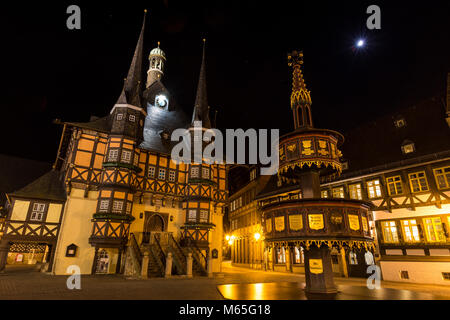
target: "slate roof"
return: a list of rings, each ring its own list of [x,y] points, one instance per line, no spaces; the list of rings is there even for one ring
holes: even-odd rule
[[[111,129],[111,119],[110,115],[97,119],[93,121],[83,123],[79,122],[67,122],[67,124],[78,127],[82,128],[101,132],[105,133],[109,133]]]
[[[52,169],[52,170],[46,173],[40,177],[24,187],[7,195],[15,197],[49,200],[58,201],[66,201],[66,193],[65,189],[64,184],[60,176],[60,172]]]
[[[421,101],[416,104],[368,122],[359,126],[345,134],[345,142],[342,149],[344,159],[348,160],[348,170],[344,171],[341,178],[360,174],[365,171],[390,164],[396,164],[417,162],[420,158],[431,157],[435,154],[450,151],[450,129],[445,119],[445,108],[442,97],[434,97]],[[402,152],[401,145],[407,141],[414,142],[415,151],[406,155]],[[394,121],[404,119],[406,123],[403,127],[396,127]]]

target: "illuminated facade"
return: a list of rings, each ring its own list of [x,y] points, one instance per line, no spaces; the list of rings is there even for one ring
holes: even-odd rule
[[[82,274],[105,273],[122,273],[133,275],[163,276],[170,251],[172,258],[172,273],[187,274],[187,257],[192,254],[194,274],[204,275],[219,271],[222,254],[222,231],[223,209],[227,199],[226,166],[217,164],[185,164],[172,161],[170,155],[174,143],[170,138],[171,132],[178,128],[189,128],[199,119],[205,128],[211,128],[206,92],[205,44],[203,48],[203,55],[192,121],[183,113],[162,81],[167,55],[158,47],[150,51],[146,83],[142,76],[145,19],[122,92],[109,115],[86,123],[65,123],[56,161],[53,170],[24,188],[9,194],[10,207],[3,226],[3,235],[0,241],[0,270],[8,263],[22,263],[16,259],[20,253],[36,252],[31,263],[42,263],[42,269],[57,274],[66,274],[69,265],[79,266]]]

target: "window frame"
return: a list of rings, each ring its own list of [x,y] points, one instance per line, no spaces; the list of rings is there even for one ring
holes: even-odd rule
[[[136,122],[136,116],[131,114],[130,114],[128,118],[130,122]]]
[[[338,187],[336,187],[332,188],[332,198],[335,198],[343,199],[345,198],[345,194],[344,187],[342,186]],[[339,190],[339,193],[335,193],[335,190]],[[335,195],[335,194],[339,194],[339,195],[337,198]]]
[[[132,152],[129,150],[122,150],[121,155],[121,162],[124,163],[131,163],[131,156]]]
[[[119,157],[119,149],[110,149],[108,153],[108,162],[117,162]]]
[[[362,200],[362,188],[361,183],[354,183],[349,185],[349,193],[350,199]],[[356,198],[352,197],[352,191],[353,187],[357,187],[356,190]]]
[[[417,224],[417,219],[401,219],[400,222],[404,241],[408,243],[416,243],[421,241],[421,240],[418,223]],[[408,232],[405,231],[409,229],[409,233],[411,240],[408,239]],[[411,222],[414,221],[414,223]],[[415,235],[416,233],[417,237]],[[404,223],[406,222],[407,224]],[[415,226],[415,231],[414,229]]]
[[[437,188],[440,189],[445,189],[450,188],[450,166],[446,166],[446,167],[435,168],[434,167],[433,172],[435,179]],[[439,179],[437,178],[440,176],[442,176],[443,180],[444,178],[445,186],[443,187],[441,187],[439,183]],[[438,170],[442,170],[442,173],[440,174],[437,173]],[[446,172],[447,168],[449,170],[448,173]],[[447,175],[449,176],[447,179]]]
[[[380,179],[374,179],[366,181],[367,193],[369,199],[374,199],[383,197],[383,191],[382,193],[381,183]],[[371,196],[371,192],[372,188],[374,192],[374,196]],[[369,184],[374,183],[372,186]],[[377,190],[378,192],[379,190],[379,196],[378,194]]]
[[[403,182],[401,177],[400,175],[396,175],[396,176],[387,177],[386,180],[386,184],[389,196],[395,196],[404,194]],[[394,188],[395,194],[391,189],[391,185],[393,185],[393,190]],[[398,185],[399,183],[399,187]],[[400,189],[400,193],[399,191]]]
[[[381,226],[383,238],[384,243],[398,243],[400,242],[399,237],[397,225],[395,220],[384,220],[386,221],[381,221]],[[389,231],[389,234],[392,240],[393,241],[388,241],[386,235],[386,229],[390,230]],[[390,223],[389,224],[388,226],[383,225],[386,223]],[[395,228],[395,233],[394,232],[392,228]],[[391,224],[393,221],[394,225]],[[395,234],[395,238],[393,235]]]
[[[429,187],[426,174],[425,171],[419,171],[417,172],[409,173],[408,176],[409,183],[411,192],[413,193],[429,191]],[[416,181],[419,187],[419,190],[417,191],[414,190],[413,181]],[[423,189],[420,181],[422,178],[425,182],[425,188],[427,189]],[[419,177],[419,174],[423,174],[423,177]],[[411,177],[414,175],[416,175],[416,177]]]
[[[164,168],[159,168],[158,173],[158,180],[166,180],[166,169]]]
[[[34,202],[32,208],[29,220],[31,221],[35,221],[40,222],[44,221],[44,218],[47,204],[46,203],[38,202]]]
[[[423,217],[422,220],[427,241],[433,243],[446,242],[446,237],[445,232],[443,226],[442,220],[440,216],[431,216],[429,217]],[[432,229],[433,233],[437,240],[431,240],[431,234],[430,234],[428,226],[432,226],[433,230]],[[426,220],[431,220],[431,225],[426,222]],[[439,223],[435,223],[435,219],[439,219]],[[437,230],[436,228],[438,225],[441,229],[442,230]]]

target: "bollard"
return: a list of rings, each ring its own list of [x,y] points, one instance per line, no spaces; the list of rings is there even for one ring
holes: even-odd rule
[[[149,252],[145,251],[144,254],[142,261],[141,272],[141,278],[143,279],[147,279],[148,277],[149,258]]]
[[[170,251],[167,255],[166,262],[165,274],[165,278],[167,278],[171,277],[172,267],[172,254]]]
[[[188,278],[192,278],[193,276],[193,272],[192,268],[193,266],[192,254],[193,253],[189,252],[187,258],[187,263],[186,267],[187,269],[187,276]]]

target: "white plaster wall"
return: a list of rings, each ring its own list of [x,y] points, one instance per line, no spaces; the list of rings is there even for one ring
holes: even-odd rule
[[[91,272],[95,249],[89,244],[88,240],[91,234],[93,225],[91,220],[96,210],[98,191],[90,191],[87,198],[84,198],[84,190],[73,188],[67,200],[64,210],[62,222],[57,245],[54,263],[53,273],[57,275],[65,275],[67,268],[71,265],[75,265],[79,266],[82,274],[90,274]],[[77,245],[78,249],[75,257],[65,257],[66,247],[73,243]]]
[[[442,272],[450,272],[450,262],[418,262],[396,261],[380,261],[380,265],[382,270],[382,274],[383,280],[390,281],[431,284],[444,285],[450,285],[450,280],[444,280],[442,276]],[[409,279],[401,279],[400,275],[401,271],[408,271]]]

